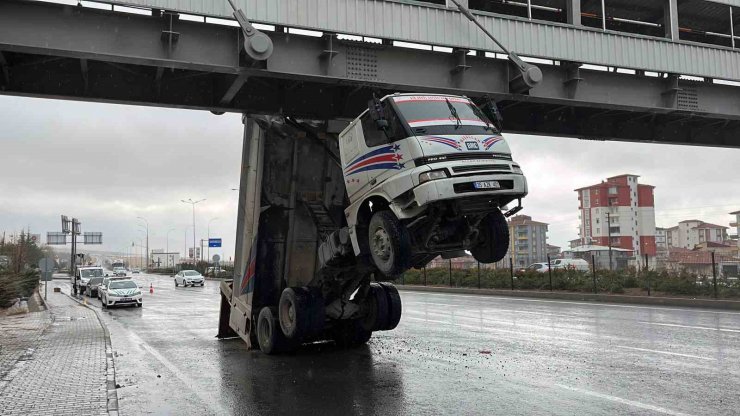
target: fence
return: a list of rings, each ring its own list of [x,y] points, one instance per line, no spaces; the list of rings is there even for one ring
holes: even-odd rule
[[[578,292],[608,293],[652,296],[657,295],[670,295],[727,298],[740,298],[740,282],[737,278],[727,277],[720,274],[715,261],[712,276],[702,275],[681,270],[664,269],[659,271],[648,267],[630,268],[618,271],[598,270],[592,266],[589,272],[575,270],[551,269],[544,273],[533,271],[515,271],[511,263],[507,269],[494,269],[475,266],[471,267],[453,267],[453,262],[448,262],[447,267],[432,267],[407,271],[399,280],[400,284],[496,289],[523,290],[558,290]],[[645,264],[650,264],[649,259],[645,259]]]

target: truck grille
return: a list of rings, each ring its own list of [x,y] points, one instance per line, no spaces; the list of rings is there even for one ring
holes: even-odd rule
[[[492,189],[475,189],[473,183],[474,182],[466,182],[464,183],[453,184],[454,191],[457,193],[469,192],[492,191],[496,191]],[[510,190],[514,188],[513,180],[499,180],[500,188],[499,190]]]
[[[415,166],[420,166],[425,164],[450,161],[491,159],[492,160],[503,160],[512,161],[512,158],[510,154],[503,153],[481,152],[465,152],[463,153],[458,153],[438,155],[418,158],[414,160]]]
[[[503,164],[489,164],[485,165],[480,165],[458,166],[452,168],[454,173],[458,173],[477,172],[481,171],[510,173],[511,171],[509,165]]]

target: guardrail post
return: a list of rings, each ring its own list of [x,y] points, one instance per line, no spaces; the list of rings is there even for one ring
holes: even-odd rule
[[[593,288],[593,292],[595,293],[599,292],[597,291],[596,280],[596,270],[595,255],[593,254],[591,255],[592,259],[592,268]]]
[[[514,288],[514,277],[513,264],[513,260],[510,256],[509,260],[510,266],[511,285],[511,289],[513,292]]]
[[[717,286],[716,265],[715,260],[715,253],[713,250],[711,253],[712,266],[713,282],[714,299],[715,298],[716,299],[718,297]]]
[[[449,286],[452,287],[453,287],[452,282],[452,275],[451,277],[452,268],[451,259],[448,260],[449,268]]]
[[[552,271],[550,255],[547,255],[548,266],[549,282],[549,288],[551,292],[553,291],[552,278]]]
[[[481,279],[480,266],[480,262],[477,262],[477,269],[478,285],[478,289],[481,289]]]

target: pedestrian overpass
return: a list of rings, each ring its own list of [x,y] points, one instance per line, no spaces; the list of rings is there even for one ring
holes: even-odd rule
[[[354,117],[364,108],[370,94],[400,91],[446,92],[479,97],[487,94],[498,102],[504,116],[506,131],[601,140],[622,140],[733,147],[740,147],[740,57],[738,28],[740,0],[461,0],[496,38],[543,71],[543,80],[529,90],[516,87],[516,70],[500,49],[446,0],[235,0],[248,19],[273,42],[272,54],[266,59],[252,59],[243,49],[244,36],[227,1],[151,0],[102,1],[52,0],[3,0],[0,4],[0,90],[2,94],[245,113],[278,114],[326,120]]]

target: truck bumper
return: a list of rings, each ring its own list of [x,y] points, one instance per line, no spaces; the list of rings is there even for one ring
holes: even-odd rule
[[[487,175],[465,176],[454,177],[429,181],[414,188],[415,199],[418,205],[422,206],[440,201],[463,199],[467,197],[479,197],[484,196],[495,197],[506,196],[519,198],[527,195],[527,187],[526,178],[520,174],[489,174]],[[496,181],[500,184],[500,189],[475,189],[472,183],[481,181]]]

